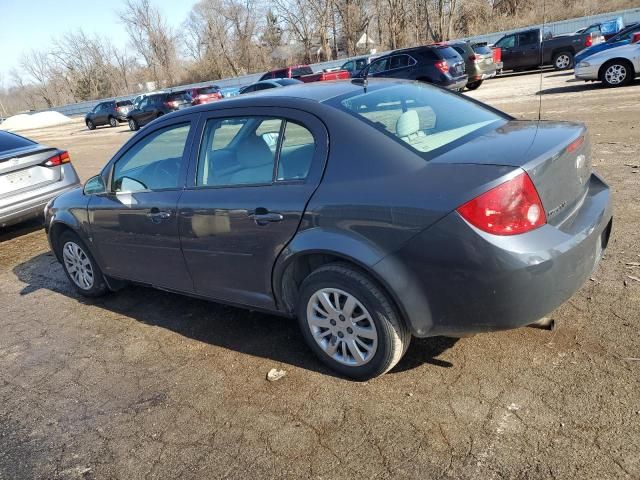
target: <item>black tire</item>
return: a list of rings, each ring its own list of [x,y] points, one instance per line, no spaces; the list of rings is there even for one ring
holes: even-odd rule
[[[111,127],[115,127],[118,126],[118,123],[116,118],[114,117],[109,117],[109,124]]]
[[[385,373],[395,366],[405,353],[411,339],[411,333],[402,321],[391,300],[378,284],[365,274],[347,264],[333,263],[318,268],[306,277],[301,286],[297,309],[298,321],[303,335],[307,343],[323,363],[342,375],[358,380],[366,380]],[[307,319],[308,304],[314,295],[322,289],[339,289],[352,296],[368,311],[377,335],[377,346],[368,361],[362,365],[346,365],[331,357],[319,344],[315,339]],[[328,343],[340,342],[337,336],[331,334]],[[344,317],[340,316],[341,320],[345,321]]]
[[[483,82],[483,80],[478,80],[476,81],[475,81],[467,83],[466,88],[470,90],[475,90],[479,88]]]
[[[140,128],[138,123],[134,118],[130,118],[128,121],[128,124],[131,131],[136,131]]]
[[[631,63],[623,59],[614,59],[604,64],[601,68],[599,73],[599,77],[603,84],[608,87],[618,87],[627,85],[635,78],[635,72]],[[616,69],[617,75],[614,76],[610,74],[612,69]],[[625,77],[620,78],[621,74]]]
[[[79,294],[86,297],[98,297],[108,293],[108,287],[105,281],[101,270],[92,255],[90,251],[78,236],[78,235],[66,229],[56,241],[58,257],[69,280]],[[74,279],[74,275],[70,269],[65,250],[68,245],[73,249],[78,248],[83,255],[82,259],[85,259],[91,265],[92,279],[91,284],[87,286],[81,286],[81,281]]]
[[[573,68],[574,62],[574,56],[572,52],[568,51],[561,51],[554,54],[552,60],[553,68],[558,71],[566,70]]]
[[[86,123],[88,129],[91,130],[95,130],[96,126],[92,120],[87,120]]]
[[[163,112],[158,112],[156,118],[160,118],[163,114]]]

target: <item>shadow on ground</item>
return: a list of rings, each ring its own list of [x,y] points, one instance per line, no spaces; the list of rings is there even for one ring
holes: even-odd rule
[[[43,218],[36,218],[8,227],[0,228],[0,243],[2,243],[13,239],[33,232],[41,229],[44,227]]]
[[[535,93],[537,95],[545,95],[562,94],[595,90],[603,88],[599,82],[593,83],[585,83],[581,81],[576,82],[570,82],[573,84],[567,86],[550,88],[541,90]]]
[[[101,308],[120,316],[126,316],[142,323],[167,329],[189,338],[246,354],[256,356],[326,374],[334,375],[332,371],[322,365],[308,348],[299,332],[296,320],[247,310],[145,287],[132,285],[98,299],[87,299],[78,295],[65,275],[62,268],[52,253],[43,253],[17,265],[12,271],[26,285],[19,294],[28,295],[41,289],[51,290],[74,299],[83,304]],[[456,343],[457,339],[440,337],[421,339],[414,339],[405,357],[391,372],[402,372],[426,364],[442,367],[452,367],[450,363],[436,358]]]

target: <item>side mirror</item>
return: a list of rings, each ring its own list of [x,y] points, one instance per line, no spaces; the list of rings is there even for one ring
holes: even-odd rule
[[[632,38],[631,43],[639,43],[640,41],[640,32],[637,32],[633,34]]]
[[[99,194],[106,192],[106,187],[103,179],[101,175],[97,175],[90,178],[85,184],[82,192],[86,195]]]

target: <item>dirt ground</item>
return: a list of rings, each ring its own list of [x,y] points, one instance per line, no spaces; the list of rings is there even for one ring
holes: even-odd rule
[[[3,231],[0,240],[0,479],[275,478],[359,478],[588,479],[640,478],[640,174],[638,147],[640,140],[640,84],[612,90],[573,81],[571,74],[545,73],[542,83],[542,117],[586,122],[591,132],[594,166],[611,185],[615,198],[614,229],[607,253],[591,280],[569,301],[551,315],[561,324],[554,332],[528,328],[461,339],[438,338],[414,340],[405,358],[390,374],[363,384],[335,377],[307,349],[293,321],[138,287],[129,288],[97,301],[82,300],[74,293],[48,248],[43,230],[35,222]],[[80,123],[24,134],[68,150],[83,180],[95,173],[130,135],[126,126],[88,131]],[[470,95],[516,116],[531,119],[538,116],[540,76],[528,74],[493,79]],[[275,383],[266,382],[265,375],[273,367],[286,369],[286,376]]]

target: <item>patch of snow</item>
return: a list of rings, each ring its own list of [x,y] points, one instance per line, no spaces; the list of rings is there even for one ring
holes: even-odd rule
[[[42,128],[64,124],[73,121],[70,118],[56,111],[48,111],[31,114],[19,114],[8,118],[0,124],[0,130],[17,131]]]

